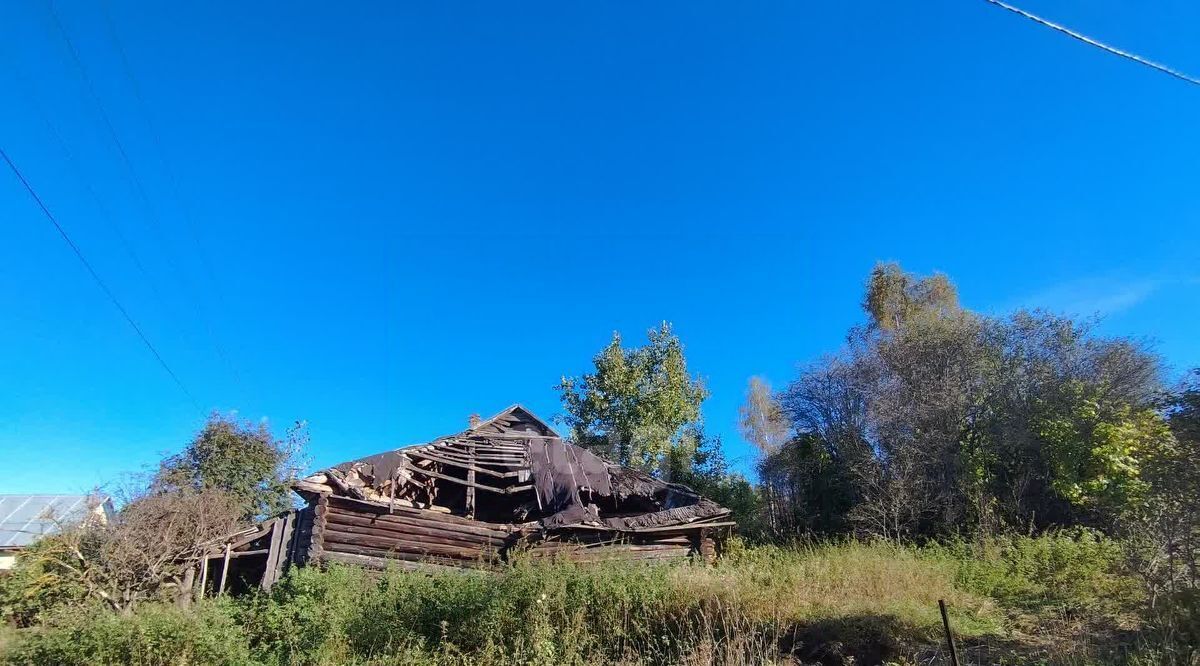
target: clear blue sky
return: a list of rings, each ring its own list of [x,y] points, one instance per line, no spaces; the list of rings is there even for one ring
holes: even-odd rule
[[[978,0],[910,2],[182,3],[106,2],[179,192],[178,198],[97,3],[61,0],[56,5],[147,196],[144,205],[44,3],[2,3],[0,14],[0,140],[197,399],[199,411],[161,370],[7,171],[0,178],[0,492],[82,490],[180,447],[212,408],[282,427],[299,418],[311,423],[313,464],[328,464],[457,430],[472,412],[490,413],[516,401],[553,416],[559,375],[581,372],[615,329],[634,342],[661,319],[675,322],[692,366],[713,390],[705,416],[744,470],[750,460],[733,424],[747,377],[762,373],[781,386],[800,364],[834,350],[858,320],[862,282],[876,260],[896,259],[912,270],[948,272],[970,308],[995,312],[1026,304],[1104,317],[1105,333],[1153,337],[1175,372],[1200,364],[1200,169],[1200,89],[1075,42]],[[1180,69],[1200,74],[1200,4],[1191,1],[1021,0],[1026,8]],[[91,187],[143,266],[140,271],[89,193]],[[54,134],[58,132],[75,157],[68,162]]]

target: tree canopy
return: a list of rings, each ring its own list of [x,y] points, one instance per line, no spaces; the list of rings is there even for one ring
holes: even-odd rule
[[[239,504],[244,520],[252,520],[274,514],[291,507],[289,482],[294,479],[302,464],[299,457],[307,441],[307,433],[303,422],[295,423],[282,438],[277,438],[264,423],[255,425],[227,416],[213,413],[200,431],[180,453],[165,457],[152,483],[153,489],[161,492],[218,490],[228,492]]]
[[[1099,337],[1090,323],[1041,311],[1023,311],[990,317],[962,309],[954,286],[945,275],[922,277],[908,273],[895,264],[880,264],[871,273],[862,302],[868,325],[852,329],[844,349],[807,367],[775,397],[793,436],[775,451],[766,450],[759,467],[765,482],[776,488],[777,511],[791,515],[785,523],[831,531],[849,530],[894,538],[944,535],[968,529],[994,530],[1004,526],[1107,525],[1136,506],[1150,491],[1145,471],[1174,448],[1174,437],[1157,403],[1163,391],[1160,359],[1136,340]],[[750,393],[742,414],[759,413],[768,402],[759,389]],[[746,438],[758,447],[760,435],[750,429]]]
[[[571,428],[573,439],[579,444],[591,448],[621,464],[657,473],[665,469],[664,464],[671,450],[682,445],[686,427],[699,424],[701,404],[709,394],[701,380],[689,374],[682,344],[667,322],[649,331],[647,344],[630,348],[623,347],[620,334],[614,333],[611,342],[593,358],[594,370],[579,377],[563,377],[557,388],[565,410],[562,421]]]

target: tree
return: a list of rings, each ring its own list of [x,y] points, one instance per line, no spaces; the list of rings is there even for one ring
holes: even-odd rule
[[[905,271],[896,262],[880,262],[874,268],[869,278],[862,308],[869,314],[871,327],[886,331],[892,331],[900,328],[915,317],[932,314],[960,312],[956,288],[944,274],[939,273],[926,277],[919,277]]]
[[[291,507],[289,482],[295,478],[302,466],[301,456],[307,441],[306,425],[302,422],[295,423],[281,439],[274,436],[265,423],[255,425],[218,414],[212,414],[203,428],[181,452],[164,459],[152,483],[153,491],[161,494],[188,490],[195,492],[217,489],[227,492],[238,502],[245,520],[250,521],[277,513]]]
[[[672,447],[665,458],[666,476],[674,483],[685,485],[732,511],[732,518],[739,524],[739,532],[744,535],[756,535],[762,531],[758,521],[760,510],[760,499],[752,484],[739,474],[731,473],[724,455],[720,437],[708,435],[699,423],[686,426],[678,444]]]
[[[991,318],[961,308],[954,285],[943,275],[916,277],[894,264],[881,264],[872,271],[863,302],[868,324],[852,329],[842,351],[805,368],[778,397],[794,438],[761,463],[765,488],[787,496],[797,527],[837,531],[848,525],[862,532],[893,538],[937,536],[971,530],[993,531],[1005,525],[1044,528],[1082,523],[1103,527],[1143,501],[1152,485],[1147,479],[1149,464],[1171,450],[1171,436],[1155,404],[1161,389],[1161,365],[1157,356],[1137,340],[1096,336],[1090,323],[1034,310]]]
[[[1153,606],[1163,597],[1194,595],[1200,588],[1200,369],[1192,371],[1182,386],[1167,398],[1164,410],[1174,441],[1158,449],[1158,455],[1142,461],[1139,480],[1146,484],[1147,491],[1141,502],[1121,517],[1121,528],[1130,565],[1143,581]]]
[[[747,388],[745,401],[739,409],[739,429],[744,439],[756,447],[762,455],[770,455],[778,451],[787,439],[788,433],[788,424],[784,416],[782,407],[772,393],[770,385],[761,377],[755,376],[750,378]]]
[[[749,379],[744,403],[739,409],[739,429],[743,438],[758,449],[760,459],[761,497],[766,513],[766,528],[774,536],[778,536],[782,528],[781,515],[786,512],[786,504],[771,475],[765,473],[762,462],[779,452],[787,440],[789,427],[780,404],[765,379],[755,376]]]
[[[33,548],[23,551],[11,576],[5,577],[0,588],[6,619],[26,626],[56,607],[93,601],[114,611],[127,612],[143,601],[189,599],[197,564],[204,552],[204,543],[228,535],[242,525],[242,507],[237,498],[224,491],[212,488],[198,491],[185,488],[172,493],[151,492],[127,502],[108,525],[64,526],[60,533],[41,539]]]
[[[699,423],[701,402],[709,395],[701,380],[689,375],[682,345],[668,323],[664,323],[648,332],[648,343],[642,347],[624,348],[619,334],[614,332],[612,342],[593,358],[594,371],[579,377],[563,377],[557,388],[566,411],[560,420],[570,427],[575,441],[625,465],[656,473],[664,472],[667,455],[681,442],[685,427]]]

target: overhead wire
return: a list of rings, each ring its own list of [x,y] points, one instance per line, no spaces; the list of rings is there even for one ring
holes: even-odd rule
[[[40,119],[57,144],[77,181],[86,192],[108,228],[116,237],[126,255],[142,277],[161,307],[175,315],[174,309],[168,307],[166,300],[129,239],[115,219],[95,188],[87,178],[80,164],[66,139],[54,124],[49,115],[38,99],[32,83],[15,61],[11,63],[11,70],[19,82],[30,107]]]
[[[991,4],[1024,17],[1039,24],[1109,53],[1121,57],[1195,85],[1200,85],[1200,79],[1196,78],[1167,66],[1154,62],[1135,54],[1109,45],[1094,39],[1060,24],[1048,20],[1000,0],[983,0]]]
[[[54,5],[54,0],[46,0],[46,5],[53,22],[71,57],[72,62],[79,73],[90,98],[97,109],[111,141],[117,149],[118,154],[150,221],[155,228],[156,234],[170,263],[171,252],[163,234],[163,226],[142,182],[106,108],[97,91],[86,66],[78,49],[66,29]],[[213,329],[209,317],[201,315],[201,319],[209,339],[215,350],[217,355],[228,368],[234,367]],[[175,264],[173,274],[194,302],[199,304],[200,300],[176,261]],[[240,377],[237,372],[233,371],[235,383],[240,384]]]
[[[0,146],[0,156],[4,161],[49,222],[53,225],[62,239],[66,243],[97,285],[104,293],[159,364],[198,411],[203,412],[193,393],[189,390],[148,337],[116,295],[98,273],[47,206],[44,201],[5,150]]]
[[[120,59],[124,73],[129,82],[144,122],[150,135],[159,161],[165,173],[175,200],[182,213],[198,258],[203,267],[212,290],[222,310],[228,310],[224,297],[211,262],[201,240],[191,208],[182,196],[177,176],[168,159],[161,137],[151,115],[139,82],[107,6],[107,0],[101,0],[98,4],[107,28],[108,35]],[[232,374],[237,384],[241,386],[241,373],[218,341],[214,340],[220,355]]]

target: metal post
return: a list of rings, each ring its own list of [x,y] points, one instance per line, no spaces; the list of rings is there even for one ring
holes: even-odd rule
[[[959,666],[959,662],[955,643],[949,622],[946,605],[944,600],[939,599],[938,602],[945,632],[946,639],[950,653],[952,666]]]

